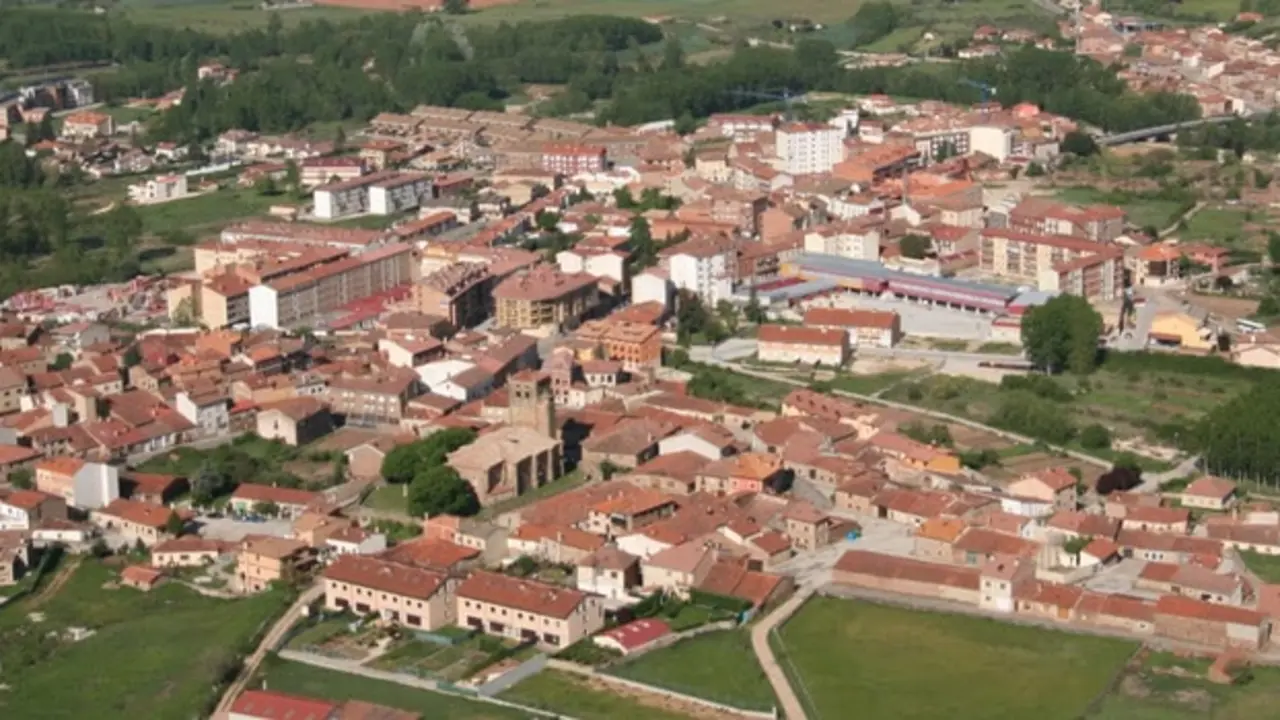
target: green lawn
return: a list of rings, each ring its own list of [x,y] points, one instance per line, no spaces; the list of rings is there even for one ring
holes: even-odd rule
[[[1093,204],[1097,203],[1114,204],[1124,208],[1128,214],[1129,222],[1140,227],[1152,227],[1163,230],[1170,226],[1177,218],[1182,207],[1175,201],[1144,197],[1140,195],[1129,195],[1123,202],[1114,202],[1115,198],[1111,197],[1106,193],[1091,187],[1074,187],[1061,190],[1056,194],[1058,198],[1066,202],[1078,204]]]
[[[296,8],[279,11],[260,10],[257,3],[235,2],[224,0],[197,0],[193,2],[167,2],[163,0],[125,0],[112,12],[136,22],[192,29],[215,34],[227,34],[244,30],[265,28],[272,16],[278,16],[286,28],[295,26],[307,21],[322,21],[339,22],[358,18],[367,12],[356,9],[332,7],[318,7]]]
[[[1088,720],[1252,720],[1276,717],[1276,707],[1280,706],[1280,668],[1257,666],[1249,669],[1249,679],[1227,686],[1210,683],[1204,678],[1211,661],[1206,658],[1184,658],[1165,653],[1151,653],[1138,669],[1131,672],[1103,702],[1098,711],[1087,716]]]
[[[7,690],[0,692],[0,717],[51,720],[135,720],[139,718],[188,718],[206,715],[215,694],[214,683],[236,668],[240,656],[251,649],[257,633],[281,613],[290,600],[286,593],[275,592],[233,601],[205,598],[180,585],[168,584],[146,594],[130,588],[105,589],[104,585],[115,580],[115,571],[94,560],[86,560],[52,597],[29,596],[0,613],[0,661]],[[95,629],[94,635],[78,642],[56,642],[47,635],[73,626]],[[46,615],[42,623],[28,623],[27,614],[35,609]]]
[[[831,719],[848,717],[848,708],[857,708],[858,717],[927,720],[1076,720],[1137,647],[1136,643],[1023,627],[983,618],[923,612],[833,598],[815,597],[783,626],[773,645],[803,701],[810,705],[812,718]]]
[[[1280,583],[1280,556],[1262,554],[1250,551],[1244,551],[1240,554],[1246,565],[1258,578],[1267,583]]]
[[[377,487],[363,500],[363,505],[372,509],[385,512],[406,513],[407,501],[405,494],[405,486],[396,484],[390,484]]]
[[[1204,240],[1217,243],[1230,243],[1242,239],[1247,214],[1240,210],[1220,208],[1205,208],[1196,213],[1188,220],[1186,231],[1178,234],[1189,240]]]
[[[769,710],[776,704],[771,687],[756,660],[747,630],[731,630],[706,633],[642,655],[637,660],[613,666],[609,671],[617,676],[746,709]]]
[[[212,232],[236,221],[255,216],[263,215],[272,204],[290,202],[285,196],[265,196],[252,189],[226,189],[194,197],[157,204],[137,206],[136,210],[143,219],[145,233],[153,235],[163,235],[180,231],[194,236],[204,232]]]
[[[299,663],[272,658],[258,672],[270,689],[281,692],[337,701],[357,699],[421,713],[432,720],[524,720],[528,714],[513,709],[460,697],[342,673]]]
[[[567,672],[551,670],[545,670],[519,683],[499,696],[502,699],[586,720],[680,720],[687,716],[637,703],[633,697],[614,694],[595,688],[585,679]]]

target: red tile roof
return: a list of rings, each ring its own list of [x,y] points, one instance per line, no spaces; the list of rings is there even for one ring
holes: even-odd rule
[[[485,571],[476,571],[460,584],[457,590],[457,597],[464,598],[550,617],[567,618],[583,603],[588,595],[578,591],[532,581],[519,579]]]
[[[596,638],[606,638],[615,642],[626,652],[634,650],[669,634],[672,630],[665,622],[652,618],[644,618],[617,627],[611,630],[598,634]]]
[[[1174,595],[1163,595],[1156,601],[1155,614],[1205,621],[1254,626],[1258,626],[1267,620],[1263,613],[1243,608],[1210,603]]]
[[[375,558],[347,554],[340,557],[323,571],[323,577],[330,580],[347,583],[387,593],[426,600],[431,598],[447,580],[445,575],[427,570],[398,564]]]
[[[230,709],[231,713],[261,720],[326,720],[339,707],[334,703],[276,692],[260,690],[246,690],[235,700]]]
[[[239,499],[254,502],[273,502],[279,505],[307,505],[320,497],[319,493],[296,489],[246,483],[241,483],[231,495],[231,499]]]

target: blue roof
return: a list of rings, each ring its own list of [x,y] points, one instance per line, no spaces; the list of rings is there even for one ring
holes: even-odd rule
[[[801,253],[794,258],[793,263],[802,270],[839,276],[856,277],[870,277],[887,281],[914,282],[927,282],[965,292],[974,292],[1011,299],[1019,294],[1019,287],[981,283],[950,278],[921,275],[892,270],[877,262],[853,259],[834,255],[811,253]]]
[[[816,279],[767,290],[756,288],[757,298],[762,302],[773,302],[779,300],[786,300],[805,297],[815,294],[837,289],[839,285],[836,281],[827,279]],[[734,295],[749,299],[750,288],[744,287]]]

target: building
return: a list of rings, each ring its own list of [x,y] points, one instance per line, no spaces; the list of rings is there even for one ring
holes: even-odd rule
[[[893,347],[902,337],[900,317],[897,312],[832,308],[812,308],[805,311],[803,325],[808,328],[831,329],[839,329],[847,331],[851,346],[888,348]]]
[[[978,568],[960,567],[856,550],[844,553],[837,561],[832,572],[832,582],[894,593],[946,600],[977,606],[981,596],[981,572]]]
[[[1228,510],[1236,503],[1237,499],[1235,483],[1220,477],[1210,476],[1202,476],[1191,483],[1182,491],[1181,502],[1184,507],[1218,511]]]
[[[114,119],[109,115],[104,113],[85,111],[71,114],[64,119],[60,135],[65,138],[80,140],[107,137],[111,136],[115,132]]]
[[[332,432],[334,425],[328,407],[316,397],[302,396],[265,404],[259,407],[256,423],[258,435],[266,439],[278,439],[288,445],[295,446],[306,445]]]
[[[1245,608],[1227,606],[1174,595],[1162,595],[1156,602],[1154,620],[1156,634],[1177,640],[1215,647],[1233,647],[1253,651],[1264,649],[1269,641],[1271,630],[1271,620],[1266,614]]]
[[[361,615],[377,615],[381,620],[413,628],[429,630],[453,624],[455,619],[455,602],[452,583],[445,574],[375,558],[356,555],[342,555],[321,573],[327,610],[348,611]]]
[[[1116,247],[1102,245],[1091,240],[1070,236],[1048,235],[996,228],[982,230],[980,241],[979,266],[983,271],[1000,277],[1035,285],[1042,290],[1072,293],[1093,301],[1117,300],[1124,287],[1123,251]]]
[[[380,180],[368,186],[368,211],[373,214],[382,215],[395,214],[419,207],[423,200],[430,198],[432,194],[432,183],[428,176],[420,174],[399,173],[391,177]]]
[[[266,589],[273,582],[295,582],[315,565],[315,551],[300,540],[266,536],[250,536],[241,542],[237,559],[236,579],[239,589],[244,592],[259,592]]]
[[[360,158],[345,156],[323,156],[303,159],[299,166],[299,181],[304,188],[357,179],[365,174],[366,168],[364,161]]]
[[[114,466],[67,457],[57,457],[38,461],[34,467],[34,482],[36,490],[63,498],[68,506],[88,510],[103,508],[121,497],[118,469]]]
[[[490,317],[494,306],[492,290],[496,280],[488,264],[480,263],[458,262],[447,265],[424,276],[413,288],[413,303],[417,312],[445,318],[454,328],[464,329],[478,325]]]
[[[641,571],[639,558],[613,546],[604,546],[577,562],[576,573],[576,587],[582,591],[617,600],[625,600],[631,597],[631,590],[641,585]]]
[[[389,245],[355,256],[317,266],[304,271],[287,275],[252,287],[248,292],[250,322],[253,327],[279,329],[324,322],[326,314],[337,312],[344,306],[409,284],[412,280],[413,246],[398,243]]]
[[[792,123],[782,125],[776,132],[776,154],[782,171],[794,175],[829,173],[835,165],[844,159],[844,142],[846,133],[837,128],[818,123]]]
[[[620,363],[625,370],[633,373],[661,365],[662,353],[661,331],[657,326],[616,320],[606,319],[597,321],[586,321],[575,333],[576,338],[596,344],[603,352],[603,359]]]
[[[568,176],[582,174],[603,172],[607,167],[607,150],[599,146],[571,143],[547,143],[542,146],[539,166],[545,171]]]
[[[1076,206],[1062,203],[1043,197],[1026,197],[1008,211],[1008,227],[1014,231],[1039,235],[1073,237],[1087,240],[1096,243],[1111,243],[1123,233],[1127,214],[1122,208],[1109,205]]]
[[[304,490],[248,483],[241,483],[232,494],[228,503],[228,511],[237,515],[254,515],[265,514],[262,509],[270,507],[271,513],[287,519],[296,518],[320,498],[319,494]]]
[[[566,274],[553,267],[542,266],[534,269],[527,274],[509,277],[494,288],[493,297],[496,302],[496,322],[499,327],[522,329],[534,329],[575,325],[595,309],[599,302],[597,279],[587,273]]]
[[[339,377],[331,380],[328,390],[329,410],[344,418],[347,424],[364,426],[397,425],[404,416],[408,401],[419,394],[421,385],[418,375],[405,370],[399,370],[379,376],[365,377]]]
[[[456,615],[460,625],[503,637],[563,649],[596,632],[604,626],[604,606],[599,597],[561,587],[484,571],[475,571],[457,587]]]
[[[151,565],[158,568],[169,567],[204,567],[212,564],[231,549],[227,544],[219,541],[188,535],[160,542],[151,548]]]
[[[723,239],[707,238],[688,241],[676,247],[669,259],[668,268],[671,283],[676,289],[691,292],[699,296],[707,307],[714,307],[721,299],[726,300],[731,297],[736,275],[736,251],[731,243]]]
[[[118,536],[130,543],[141,542],[145,545],[152,546],[174,536],[168,530],[167,525],[171,515],[174,511],[164,506],[124,499],[116,499],[106,506],[95,509],[90,513],[90,522],[105,532]]]
[[[0,493],[0,531],[30,531],[46,521],[65,521],[67,517],[67,505],[62,497],[34,490],[14,490],[6,493]]]
[[[849,356],[849,334],[842,329],[827,329],[803,326],[770,325],[765,323],[758,328],[758,358],[761,362],[819,364],[830,367],[843,367]]]
[[[448,456],[448,464],[472,485],[481,504],[485,505],[516,497],[559,477],[562,471],[562,449],[559,441],[528,427],[506,426],[480,436],[476,441],[455,451]]]
[[[177,199],[187,196],[188,192],[187,176],[180,174],[158,176],[139,184],[130,185],[128,189],[129,200],[136,203],[154,203]]]

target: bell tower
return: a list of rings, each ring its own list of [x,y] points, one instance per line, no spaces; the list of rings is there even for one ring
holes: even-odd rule
[[[509,401],[508,420],[511,425],[527,427],[535,430],[547,437],[559,440],[559,429],[556,423],[554,400],[551,384],[551,379],[547,374],[530,370],[517,373],[508,380]]]

